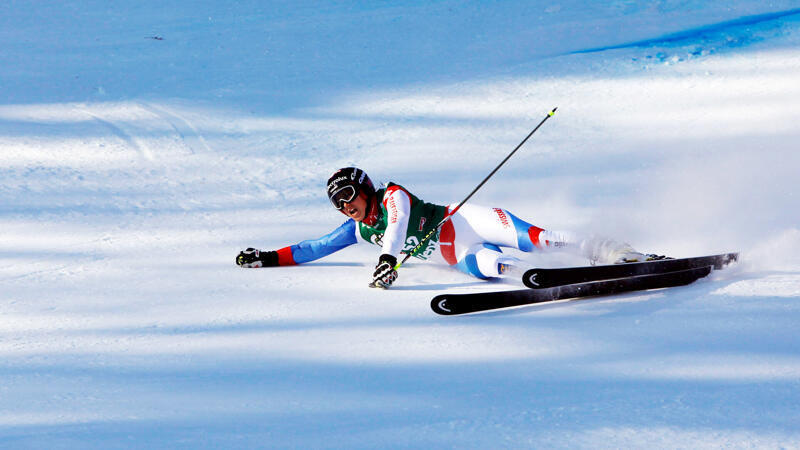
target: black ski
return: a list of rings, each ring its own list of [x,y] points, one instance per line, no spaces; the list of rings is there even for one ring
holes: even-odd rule
[[[680,271],[699,267],[712,266],[716,269],[720,269],[724,266],[738,259],[738,253],[727,253],[724,254],[675,259],[668,259],[637,263],[632,263],[609,265],[573,267],[563,268],[536,268],[526,271],[523,277],[523,282],[528,288],[537,289],[602,280],[607,280],[635,276]]]
[[[658,274],[633,276],[625,278],[566,285],[540,289],[528,289],[504,291],[461,294],[445,294],[434,297],[430,304],[434,312],[444,315],[456,315],[559,300],[611,294],[633,291],[662,288],[686,285],[708,275],[712,269],[712,265],[708,266]]]

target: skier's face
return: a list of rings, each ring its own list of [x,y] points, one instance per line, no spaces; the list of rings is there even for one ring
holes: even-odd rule
[[[360,193],[352,202],[344,202],[341,211],[344,214],[358,222],[362,221],[366,216],[367,203],[364,194]]]

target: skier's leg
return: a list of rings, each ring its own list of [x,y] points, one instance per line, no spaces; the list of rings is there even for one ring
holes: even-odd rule
[[[629,244],[598,236],[581,236],[570,232],[547,230],[528,223],[503,208],[490,208],[473,205],[464,205],[451,220],[458,231],[460,240],[462,234],[469,237],[465,243],[466,247],[479,243],[486,243],[504,247],[514,248],[527,252],[537,249],[542,250],[564,250],[584,257],[593,262],[613,263],[641,261],[652,259],[656,255],[645,255],[633,249]]]
[[[560,249],[585,257],[592,263],[613,264],[642,261],[654,259],[662,259],[663,256],[640,253],[629,244],[600,236],[581,236],[569,232],[545,230],[530,224],[518,218],[509,212],[503,211],[511,218],[519,237],[519,250],[530,251],[534,248],[545,250]]]
[[[519,248],[524,251],[530,251],[534,248],[545,250],[564,250],[585,257],[592,263],[609,264],[642,261],[653,259],[657,255],[645,255],[637,251],[629,244],[600,236],[581,236],[569,232],[545,230],[530,224],[518,218],[509,212],[505,211],[515,225],[519,238]],[[530,240],[524,240],[526,236]]]
[[[461,234],[469,234],[473,236],[480,242],[485,242],[504,247],[515,248],[529,253],[535,249],[545,250],[550,249],[568,249],[579,245],[579,239],[572,233],[553,231],[540,228],[520,219],[505,209],[499,208],[490,208],[473,205],[464,205],[452,219]]]

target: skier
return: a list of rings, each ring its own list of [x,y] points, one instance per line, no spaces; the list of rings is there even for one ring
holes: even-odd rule
[[[330,233],[318,239],[308,240],[273,251],[263,251],[249,247],[236,257],[236,265],[252,268],[293,265],[313,261],[362,241],[382,246],[370,287],[389,288],[398,277],[396,268],[398,256],[413,250],[422,240],[456,205],[445,206],[424,202],[399,185],[390,182],[385,188],[376,190],[371,180],[363,170],[353,167],[338,169],[328,180],[327,194],[334,207],[350,219]],[[571,233],[545,230],[520,219],[505,209],[464,204],[430,239],[416,250],[412,256],[422,259],[442,259],[448,264],[480,279],[511,276],[519,278],[527,267],[520,259],[504,254],[500,247],[514,248],[527,252],[535,250],[561,249],[582,255],[594,263],[626,263],[664,258],[640,253],[627,244],[599,237],[579,238]]]

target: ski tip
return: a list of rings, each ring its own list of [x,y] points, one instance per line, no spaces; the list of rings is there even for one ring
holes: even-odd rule
[[[548,116],[552,117],[555,113],[557,109],[557,107],[554,107],[548,114]]]

